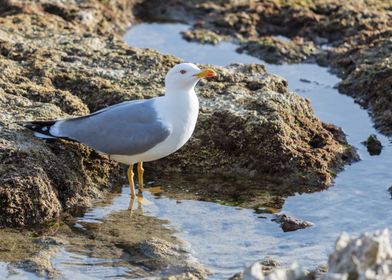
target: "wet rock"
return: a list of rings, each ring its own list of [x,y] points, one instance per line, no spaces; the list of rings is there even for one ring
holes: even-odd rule
[[[139,10],[145,11],[140,16],[149,20],[163,18],[172,20],[178,18],[178,15],[182,13],[182,17],[189,20],[189,22],[196,22],[193,29],[185,34],[193,40],[201,42],[205,41],[204,36],[198,36],[194,30],[207,30],[215,34],[219,34],[221,38],[235,41],[240,45],[239,52],[244,52],[260,57],[268,62],[275,63],[280,63],[287,62],[292,63],[299,62],[314,56],[319,52],[313,41],[306,38],[298,36],[294,33],[289,33],[287,29],[283,31],[285,24],[289,19],[294,17],[288,9],[284,11],[281,7],[277,7],[278,3],[270,3],[266,2],[250,3],[231,1],[227,1],[218,5],[213,1],[174,1],[176,0],[163,3],[158,1],[148,1],[142,2],[139,6]],[[291,36],[288,40],[273,36],[278,34]],[[286,29],[291,27],[287,24]],[[163,9],[165,13],[161,12]]]
[[[376,135],[373,134],[369,136],[366,141],[363,141],[362,144],[366,146],[368,151],[370,155],[380,155],[383,147],[381,143],[378,139]]]
[[[40,277],[51,278],[55,278],[59,275],[57,270],[53,267],[52,262],[52,258],[57,254],[60,249],[60,246],[67,244],[67,241],[59,237],[40,237],[35,242],[43,248],[33,255],[25,260],[16,262],[11,264],[11,266],[30,272],[34,273]]]
[[[388,192],[390,193],[391,197],[392,200],[392,186],[388,188]]]
[[[155,194],[158,196],[163,195],[172,199],[180,200],[197,200],[208,201],[224,205],[233,206],[237,206],[251,209],[255,209],[257,214],[274,213],[280,212],[286,198],[294,193],[291,185],[278,182],[269,178],[260,179],[260,181],[252,178],[245,178],[238,176],[218,176],[172,173],[162,174],[154,172],[149,173],[153,181],[152,187],[157,184],[162,186],[161,193]],[[305,187],[302,191],[306,191]]]
[[[273,221],[280,224],[284,232],[292,231],[296,231],[297,230],[302,229],[313,226],[314,224],[308,221],[306,221],[291,217],[285,214],[278,214],[271,220]]]
[[[36,242],[37,238],[36,233],[23,229],[0,229],[0,257],[2,262],[12,263],[27,259],[40,250],[42,246]]]
[[[69,241],[67,251],[74,251],[78,254],[85,254],[91,258],[98,258],[102,259],[113,260],[112,266],[127,267],[134,277],[143,278],[150,278],[157,279],[161,277],[167,278],[178,277],[173,279],[193,279],[192,277],[199,279],[205,279],[210,272],[198,262],[190,253],[189,245],[176,237],[176,232],[173,227],[168,226],[168,221],[159,219],[143,213],[142,205],[135,203],[136,205],[129,205],[128,210],[114,211],[104,218],[99,223],[86,220],[78,222],[80,231],[68,230],[67,236]],[[119,259],[123,260],[118,263]]]
[[[314,57],[318,52],[318,50],[312,41],[305,41],[297,37],[292,40],[284,41],[278,38],[274,37],[266,36],[261,37],[256,40],[241,40],[240,44],[241,46],[236,50],[240,52],[245,52],[250,55],[258,57],[264,60],[269,63],[281,64],[285,62],[292,63],[298,63],[303,61],[310,57]]]
[[[337,51],[328,55],[328,59],[332,62],[332,66],[343,75],[344,79],[339,85],[339,90],[355,98],[358,103],[370,110],[377,129],[388,135],[392,135],[392,117],[390,109],[392,105],[389,95],[392,84],[391,73],[392,75],[392,65],[389,57],[390,49],[392,45],[390,38],[392,31],[391,21],[389,19],[387,26],[380,26],[379,30],[369,31],[362,31],[356,36],[350,39]]]
[[[68,258],[70,253],[73,257],[80,257],[83,263],[99,260],[96,264],[103,272],[117,271],[118,267],[124,274],[124,278],[132,273],[132,277],[154,279],[204,279],[209,272],[191,255],[188,245],[175,237],[176,232],[173,228],[167,226],[168,222],[149,215],[144,215],[141,205],[135,205],[134,210],[110,211],[104,217],[88,215],[81,219],[67,215],[66,223],[61,222],[55,222],[45,226],[32,229],[0,229],[0,261],[9,263],[7,270],[14,271],[20,279],[26,275],[25,271],[35,273],[38,277],[61,279],[67,276],[70,270],[61,266],[57,268],[58,263],[53,262],[54,258],[59,259]],[[118,194],[108,194],[104,199],[99,201],[97,207],[111,205],[113,198],[118,198]],[[82,268],[79,272],[77,268],[72,273],[89,277],[89,273]]]
[[[127,100],[152,97],[162,94],[164,75],[179,59],[153,51],[128,48],[116,32],[122,29],[132,17],[126,20],[132,10],[133,1],[117,1],[107,6],[106,1],[90,0],[88,5],[73,1],[57,2],[12,0],[2,7],[0,14],[0,104],[0,227],[33,225],[57,219],[63,211],[71,212],[90,205],[93,199],[100,198],[122,179],[120,166],[110,161],[83,145],[62,141],[47,143],[37,139],[17,125],[18,121],[37,119],[51,119],[86,114],[112,104]],[[200,117],[193,138],[182,150],[164,160],[145,165],[161,173],[181,171],[185,173],[239,176],[275,180],[295,187],[290,192],[319,190],[330,184],[334,174],[355,157],[355,152],[344,140],[344,135],[320,122],[315,116],[308,101],[289,91],[284,79],[268,74],[261,65],[233,65],[226,68],[215,68],[221,73],[215,80],[200,84],[199,91],[201,104]],[[240,21],[251,21],[244,13]]]
[[[209,44],[214,45],[218,44],[221,40],[220,36],[217,34],[211,31],[203,29],[193,29],[183,32],[182,31],[182,35],[185,40],[193,42],[198,42],[204,44]]]
[[[154,238],[143,241],[138,247],[139,252],[149,260],[144,261],[144,265],[149,267],[154,270],[160,270],[162,274],[171,274],[168,279],[206,279],[208,275],[208,271],[203,267],[194,259],[191,256],[185,247],[173,244],[161,239]]]

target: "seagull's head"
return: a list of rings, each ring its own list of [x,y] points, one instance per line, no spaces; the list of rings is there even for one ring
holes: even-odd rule
[[[205,78],[215,77],[217,75],[215,71],[207,68],[202,70],[194,64],[190,63],[180,63],[175,66],[171,69],[169,71],[166,76],[165,81],[165,86],[167,91],[178,91],[180,92],[192,90],[200,79]]]

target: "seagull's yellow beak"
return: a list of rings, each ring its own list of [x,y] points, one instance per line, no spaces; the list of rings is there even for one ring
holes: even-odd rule
[[[217,76],[217,74],[214,70],[207,68],[208,69],[203,69],[200,73],[193,75],[199,78],[209,78]]]

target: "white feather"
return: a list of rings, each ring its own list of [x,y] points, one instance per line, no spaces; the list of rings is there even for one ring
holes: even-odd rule
[[[172,132],[165,140],[145,152],[134,155],[110,155],[111,158],[122,163],[128,164],[132,164],[143,161],[144,162],[156,160],[167,156],[173,153],[182,147],[190,138],[195,128],[199,109],[199,102],[195,92],[194,88],[198,80],[194,75],[200,72],[199,68],[192,64],[181,64],[180,68],[186,67],[187,75],[183,76],[177,72],[176,67],[169,71],[165,82],[166,90],[165,95],[156,99],[154,105],[160,119],[167,124],[171,126]]]

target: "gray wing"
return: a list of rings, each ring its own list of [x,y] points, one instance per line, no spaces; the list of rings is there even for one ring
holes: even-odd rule
[[[153,98],[147,100],[129,101],[100,110],[90,115],[78,118],[63,120],[58,125],[56,136],[72,139],[91,147],[96,150],[107,154],[128,155],[132,155],[144,152],[150,149],[167,138],[171,132],[171,126],[158,118],[157,113],[153,105],[155,101]]]

